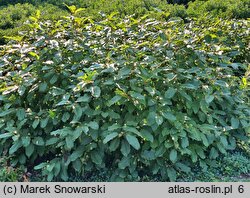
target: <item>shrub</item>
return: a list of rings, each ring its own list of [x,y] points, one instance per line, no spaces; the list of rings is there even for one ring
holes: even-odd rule
[[[160,0],[132,0],[122,1],[118,0],[112,1],[98,0],[94,0],[96,1],[84,1],[78,2],[78,6],[82,7],[86,9],[83,16],[87,17],[89,16],[93,17],[97,19],[101,19],[101,15],[99,14],[100,12],[108,15],[112,13],[113,12],[118,12],[119,16],[123,17],[127,15],[133,15],[134,13],[134,17],[137,18],[144,15],[145,14],[150,12],[155,10],[153,9],[159,7],[159,5],[166,5],[166,3],[165,3]]]
[[[250,159],[240,153],[236,153],[234,154],[227,154],[223,159],[221,162],[221,168],[224,173],[230,176],[238,176],[241,174],[248,174],[250,171]]]
[[[27,30],[28,27],[24,25],[27,20],[30,20],[29,16],[30,17],[35,14],[37,9],[41,10],[42,15],[42,19],[47,20],[57,20],[62,16],[63,16],[67,15],[67,11],[59,9],[59,8],[50,4],[44,4],[37,7],[34,6],[26,3],[27,4],[21,4],[11,5],[0,10],[0,16],[1,20],[0,25],[0,45],[6,43],[6,39],[4,39],[4,36],[13,36],[18,35],[18,32],[21,31]]]
[[[245,20],[239,21],[214,21],[210,19],[203,21],[192,21],[185,25],[181,19],[174,19],[164,22],[144,18],[136,20],[131,17],[120,19],[113,13],[104,20],[95,22],[89,18],[69,17],[53,22],[41,22],[34,20],[31,31],[26,33],[25,37],[17,37],[0,51],[2,57],[0,65],[3,72],[0,81],[0,153],[4,152],[11,157],[12,166],[23,164],[42,170],[48,181],[57,178],[68,181],[68,173],[73,170],[81,175],[87,171],[110,170],[113,174],[110,181],[134,180],[146,175],[160,174],[163,180],[176,180],[177,172],[191,172],[192,164],[197,162],[203,168],[209,165],[219,154],[235,149],[237,141],[248,141],[247,132],[249,125],[250,108],[244,99],[245,89],[239,89],[241,80],[234,72],[239,69],[246,70],[247,61],[235,62],[237,56],[248,51],[248,32],[249,22]],[[73,13],[77,12],[71,7]]]
[[[3,37],[5,36],[16,35],[19,33],[17,32],[26,28],[20,26],[23,26],[23,24],[31,14],[34,14],[35,10],[36,9],[32,6],[28,4],[22,4],[24,5],[18,4],[14,6],[11,6],[4,8],[0,10],[0,16],[1,20],[0,25],[0,45],[6,43],[5,39]]]
[[[182,175],[182,178],[178,179],[178,182],[191,182],[189,181],[196,182],[230,182],[249,181],[250,164],[249,153],[240,151],[239,152],[237,148],[237,151],[230,152],[225,155],[221,155],[213,164],[214,165],[210,167],[205,170],[203,170],[199,167],[195,167],[197,168],[191,173]]]
[[[170,13],[170,17],[179,17],[183,19],[184,19],[188,16],[187,13],[185,6],[181,5],[168,5],[164,7],[167,7],[163,10],[166,12]]]
[[[250,1],[248,0],[209,0],[205,1],[197,0],[194,2],[189,2],[187,12],[189,16],[199,17],[205,14],[206,13],[212,14],[214,16],[225,18],[236,18],[240,19],[241,18],[245,18],[245,19],[250,17]]]
[[[20,26],[20,23],[23,23],[30,15],[34,14],[35,9],[32,5],[28,4],[17,4],[14,6],[12,5],[8,7],[2,9],[0,13],[1,19],[0,28],[3,29],[13,28],[18,25]]]

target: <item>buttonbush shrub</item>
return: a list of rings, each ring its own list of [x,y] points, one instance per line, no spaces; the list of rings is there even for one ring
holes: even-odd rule
[[[49,182],[54,178],[68,180],[68,174],[71,170],[83,175],[86,171],[110,170],[113,174],[109,181],[121,181],[134,180],[147,175],[159,174],[163,180],[176,180],[179,172],[191,172],[193,163],[198,163],[203,169],[210,165],[220,153],[226,154],[228,150],[234,150],[238,142],[249,142],[249,125],[250,107],[246,100],[246,89],[240,89],[242,75],[237,74],[238,70],[246,71],[249,61],[245,58],[238,60],[237,57],[249,52],[249,21],[220,20],[192,21],[186,25],[178,18],[162,22],[145,17],[138,19],[130,17],[121,20],[113,13],[104,20],[96,22],[89,18],[80,18],[73,15],[62,20],[41,22],[37,19],[29,26],[33,29],[13,39],[9,44],[1,47],[0,72],[0,153],[9,157],[11,166],[25,165],[30,169],[41,170]],[[77,11],[74,6],[70,8],[74,15]]]

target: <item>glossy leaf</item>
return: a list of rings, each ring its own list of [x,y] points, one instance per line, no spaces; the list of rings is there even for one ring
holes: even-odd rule
[[[127,136],[126,134],[126,139],[131,146],[137,150],[141,149],[140,148],[140,144],[137,138],[134,136],[128,134]]]

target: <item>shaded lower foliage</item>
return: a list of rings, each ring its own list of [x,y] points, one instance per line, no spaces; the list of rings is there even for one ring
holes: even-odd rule
[[[1,47],[0,67],[2,72],[0,79],[0,153],[10,157],[10,163],[15,166],[34,164],[34,169],[41,169],[48,181],[57,178],[68,181],[68,173],[73,170],[83,175],[85,171],[108,170],[112,172],[111,181],[134,180],[141,176],[157,174],[164,180],[176,180],[179,172],[191,172],[194,163],[198,163],[203,168],[209,166],[222,153],[235,149],[237,142],[249,141],[249,124],[250,108],[249,99],[246,95],[247,86],[242,86],[242,76],[235,75],[237,70],[247,71],[248,58],[238,61],[237,56],[247,57],[249,50],[249,21],[245,20],[240,21],[211,19],[191,21],[185,25],[182,19],[171,18],[166,23],[145,17],[138,19],[131,18],[121,19],[113,13],[104,20],[95,22],[90,18],[82,18],[74,16],[64,17],[64,20],[40,22],[39,15],[32,22],[30,31],[17,37],[7,45]],[[72,13],[76,13],[76,8],[70,7]],[[43,163],[36,164],[39,160]]]

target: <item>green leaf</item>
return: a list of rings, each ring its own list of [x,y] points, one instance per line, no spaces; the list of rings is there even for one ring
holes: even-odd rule
[[[217,150],[213,147],[212,147],[209,154],[209,158],[212,159],[216,159],[219,155]]]
[[[205,100],[207,104],[211,103],[214,99],[214,96],[212,95],[207,95],[205,98]]]
[[[47,165],[46,168],[50,173],[53,169],[55,165],[55,163],[51,163]]]
[[[104,117],[102,118],[107,118],[109,114],[107,112],[103,112],[100,114]]]
[[[163,115],[167,120],[171,121],[175,121],[176,119],[176,118],[172,113],[168,112],[165,113],[164,111]]]
[[[142,157],[147,160],[153,160],[157,157],[155,157],[155,152],[151,150],[144,150],[141,155],[141,157]]]
[[[40,121],[40,126],[41,128],[45,128],[47,126],[49,119],[48,117],[43,119]]]
[[[203,151],[202,146],[201,148],[200,146],[196,148],[196,152],[200,158],[205,159],[206,157],[204,153],[204,149]]]
[[[108,131],[113,131],[121,128],[122,127],[118,124],[116,123],[108,127]]]
[[[40,59],[39,55],[37,53],[33,52],[29,52],[28,54],[34,57],[38,60]]]
[[[182,148],[185,148],[189,146],[189,141],[187,137],[183,137],[182,139],[181,137],[181,144]]]
[[[126,141],[123,140],[121,144],[121,152],[124,156],[128,156],[129,154],[131,149],[130,148],[130,144]]]
[[[3,110],[0,114],[0,117],[4,117],[4,116],[8,115],[14,111],[13,109],[9,109],[4,111]]]
[[[191,150],[191,158],[193,163],[197,162],[198,158],[198,157],[195,151],[193,150]]]
[[[176,181],[176,176],[177,178],[176,174],[177,176],[176,171],[174,168],[170,167],[168,168],[167,169],[167,174],[170,180],[170,181],[174,182],[172,181]]]
[[[65,122],[68,120],[69,120],[70,116],[71,115],[67,112],[64,112],[62,117],[62,121]]]
[[[145,101],[145,97],[139,93],[132,91],[130,91],[129,94],[134,98],[144,103]]]
[[[74,12],[76,13],[86,10],[85,8],[79,8]]]
[[[160,115],[156,114],[155,120],[158,126],[159,126],[163,123],[163,119]]]
[[[72,149],[74,146],[74,141],[72,136],[68,135],[66,138],[66,146],[68,149]]]
[[[165,92],[165,98],[170,99],[173,97],[174,97],[175,93],[177,92],[176,89],[175,89],[171,87]]]
[[[33,21],[33,23],[34,21],[36,25],[38,20],[38,19],[32,16],[30,16],[29,19]],[[32,51],[32,53],[33,53],[33,52]]]
[[[151,96],[154,96],[155,94],[155,89],[154,89],[151,87],[145,87],[145,90],[148,91]]]
[[[120,69],[118,73],[118,79],[121,79],[129,75],[131,71],[131,69],[127,67],[124,67]]]
[[[69,6],[67,4],[63,3],[69,10],[71,13],[71,14],[75,14],[77,9],[75,5]]]
[[[220,137],[220,141],[226,149],[227,146],[228,148],[228,142],[226,136],[221,135]]]
[[[47,146],[52,145],[58,142],[59,138],[53,137],[51,138],[47,140],[46,139],[46,144],[45,145]]]
[[[60,173],[61,168],[61,164],[58,160],[55,164],[54,171],[54,176],[58,176],[59,172]]]
[[[140,148],[140,145],[138,139],[134,136],[128,134],[127,133],[126,138],[129,144],[137,150],[141,149]]]
[[[140,131],[141,136],[145,139],[151,142],[155,141],[154,140],[154,138],[152,134],[148,131],[144,129]]]
[[[120,119],[120,115],[119,114],[114,112],[115,111],[109,111],[108,113],[110,117],[110,118],[115,119]]]
[[[123,129],[124,131],[131,132],[139,136],[141,136],[140,132],[135,128],[134,127],[124,126]]]
[[[91,88],[91,92],[92,96],[97,98],[100,97],[101,91],[101,89],[97,86],[95,86]]]
[[[100,129],[99,128],[99,126],[97,122],[93,121],[89,123],[88,126],[93,129],[96,130]]]
[[[35,119],[32,124],[33,129],[37,129],[36,128],[38,125],[40,121],[39,119]]]
[[[49,81],[51,85],[55,84],[56,83],[58,79],[58,75],[53,75],[53,77],[49,80],[51,81]]]
[[[75,105],[77,106],[74,106],[73,110],[75,115],[74,120],[78,121],[80,119],[82,115],[82,109],[80,105]]]
[[[237,129],[239,127],[239,123],[240,123],[238,119],[234,117],[232,117],[231,120],[231,126],[235,129]]]
[[[111,106],[119,101],[122,97],[118,95],[114,96],[111,100],[108,101],[108,106]]]
[[[54,174],[51,172],[50,171],[48,175],[47,173],[47,181],[50,182],[53,180]]]
[[[170,160],[174,163],[175,163],[177,159],[177,151],[174,149],[173,148],[170,152],[170,156],[169,154]]]
[[[203,143],[207,148],[209,145],[209,143],[205,134],[201,133],[200,136]]]
[[[12,37],[8,36],[3,36],[4,38],[12,40],[19,41],[19,42],[23,40],[22,39],[25,37],[23,36],[16,36]]]
[[[34,145],[32,143],[30,144],[26,147],[25,148],[25,153],[27,157],[29,157],[34,153],[34,149],[35,149]]]
[[[43,146],[45,143],[42,137],[35,137],[33,140],[33,142],[34,144],[39,146]]]
[[[53,119],[56,117],[56,112],[52,110],[49,110],[49,117]]]
[[[181,86],[188,89],[196,90],[198,87],[198,85],[194,83],[186,83]]]
[[[172,131],[168,128],[164,128],[161,133],[163,136],[169,135],[171,132]]]
[[[179,162],[174,165],[177,167],[182,171],[186,173],[189,173],[191,170],[192,169],[188,166],[182,163]]]
[[[84,95],[84,96],[78,98],[76,102],[89,102],[90,98],[88,95]]]
[[[0,134],[0,139],[3,139],[11,137],[14,135],[11,133],[3,133],[5,134]]]
[[[39,19],[41,15],[41,11],[39,10],[37,10],[36,13],[36,18]]]
[[[197,102],[195,100],[192,104],[192,108],[194,113],[197,114],[199,110],[200,106],[201,105]]]
[[[35,169],[33,170],[37,170],[42,169],[47,166],[47,163],[41,163],[33,168]]]
[[[207,124],[202,124],[200,128],[202,130],[212,130],[216,131],[217,130],[216,126]]]
[[[180,95],[182,96],[189,101],[192,101],[192,98],[184,91],[179,91]]]
[[[62,100],[58,103],[57,102],[56,106],[62,106],[66,104],[69,104],[69,101],[64,99]]]
[[[83,149],[79,149],[75,150],[70,156],[69,159],[70,161],[74,161],[83,155],[84,151]]]
[[[99,152],[98,151],[95,151],[91,152],[91,158],[94,163],[98,165],[101,165],[102,163],[102,158]]]
[[[63,158],[62,157],[61,165],[61,169],[60,176],[62,180],[67,181],[69,179],[68,172],[68,166],[64,164],[66,163],[65,162]]]
[[[22,142],[22,144],[25,148],[26,147],[30,144],[31,138],[28,136],[22,136],[21,138]]]
[[[111,141],[109,148],[111,152],[116,151],[117,147],[118,148],[120,144],[120,140],[121,139],[117,138],[112,140]]]
[[[17,116],[19,121],[23,120],[26,116],[25,110],[23,109],[18,109],[16,113]]]
[[[15,141],[17,142],[13,142],[15,143],[10,147],[9,152],[10,155],[14,154],[22,145],[22,142],[20,141]]]
[[[149,126],[150,126],[156,123],[155,117],[156,119],[156,113],[154,112],[149,112],[148,116],[147,117],[147,121]]]
[[[84,130],[86,130],[87,129],[88,131],[88,128],[84,129],[86,128],[83,126],[84,127],[80,126],[76,128],[73,133],[73,139],[75,140],[81,136],[83,131],[85,133]]]
[[[112,133],[106,136],[104,140],[103,141],[104,144],[108,143],[108,142],[118,136],[118,133],[114,132],[115,133]]]
[[[75,159],[77,160],[73,161],[72,166],[73,164],[73,168],[78,172],[81,172],[82,167],[82,163],[80,159]]]
[[[118,164],[119,169],[124,169],[130,165],[130,159],[129,158],[124,156],[120,162]]]

